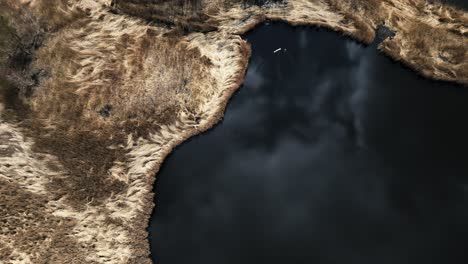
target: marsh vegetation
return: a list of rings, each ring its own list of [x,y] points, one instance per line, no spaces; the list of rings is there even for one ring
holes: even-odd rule
[[[466,13],[450,7],[397,0],[376,1],[294,0],[273,1],[235,0],[197,1],[125,0],[31,0],[25,1],[5,0],[0,2],[0,37],[0,134],[4,132],[17,145],[5,147],[10,155],[23,158],[0,159],[0,172],[22,188],[29,188],[31,181],[36,181],[33,190],[45,200],[53,201],[48,206],[49,213],[69,217],[73,222],[68,239],[75,238],[84,249],[82,258],[94,261],[148,263],[144,221],[134,219],[147,219],[153,206],[151,188],[155,173],[165,157],[174,146],[191,136],[206,130],[222,118],[224,109],[232,93],[241,85],[250,55],[250,46],[239,36],[265,20],[281,20],[296,25],[318,26],[341,32],[365,43],[372,43],[379,24],[384,24],[397,35],[382,42],[381,50],[426,76],[442,80],[468,83],[466,52]],[[46,237],[60,244],[64,236],[54,234],[54,238]],[[31,253],[35,262],[40,262],[44,256]],[[113,235],[119,238],[118,242],[110,241]],[[120,247],[116,255],[116,245]]]

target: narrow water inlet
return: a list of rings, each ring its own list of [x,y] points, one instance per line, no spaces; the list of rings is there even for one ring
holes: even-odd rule
[[[158,175],[155,188],[156,208],[150,222],[150,239],[153,261],[163,264],[196,263],[244,263],[347,263],[467,263],[468,225],[468,153],[468,127],[465,122],[468,111],[468,90],[460,86],[427,80],[380,54],[374,45],[365,47],[335,33],[320,29],[300,28],[275,23],[259,26],[244,37],[252,44],[253,53],[244,85],[230,102],[223,121],[211,131],[196,137],[182,145],[169,156]]]

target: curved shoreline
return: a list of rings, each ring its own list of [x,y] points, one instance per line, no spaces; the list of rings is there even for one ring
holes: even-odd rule
[[[44,248],[27,248],[25,252],[15,252],[13,245],[32,242],[11,238],[5,247],[6,255],[0,255],[0,260],[12,260],[25,256],[32,262],[42,260],[43,251],[61,263],[71,260],[81,263],[151,263],[147,229],[149,219],[155,206],[153,189],[160,166],[173,149],[191,137],[214,127],[223,117],[231,96],[243,85],[251,52],[250,44],[239,37],[267,20],[281,21],[292,26],[324,27],[368,45],[374,40],[379,18],[361,19],[367,13],[348,14],[346,9],[333,9],[330,0],[290,0],[287,5],[243,8],[236,6],[211,16],[221,24],[217,32],[195,33],[171,37],[171,29],[148,24],[138,18],[109,12],[110,1],[79,0],[76,4],[88,13],[69,25],[49,34],[49,38],[38,50],[33,67],[49,68],[52,76],[42,79],[38,86],[45,95],[29,98],[32,108],[39,109],[36,119],[46,123],[38,130],[45,135],[35,135],[26,124],[4,122],[4,132],[23,139],[10,143],[16,150],[9,159],[0,160],[0,173],[19,188],[44,199],[44,219],[55,217],[61,221],[53,230]],[[407,0],[386,1],[382,13],[389,27],[396,31],[394,39],[387,39],[379,46],[386,56],[405,65],[426,78],[468,84],[468,61],[466,56],[467,30],[468,13],[459,14],[452,10],[434,6],[425,6],[428,15],[424,18],[415,17],[420,11]],[[84,157],[78,157],[79,164],[94,161],[93,156],[104,160],[103,153],[113,152],[115,159],[84,168],[75,175],[68,171],[60,151],[79,151],[88,143],[82,136],[90,136],[97,147],[85,148]],[[43,112],[41,107],[52,103],[48,92],[59,99],[75,94],[83,103],[78,109],[82,115],[76,120],[64,120],[68,113],[61,116],[61,108]],[[427,23],[428,29],[447,37],[446,43],[439,43],[437,47],[427,46],[433,40],[422,38],[422,43],[414,43],[409,37],[414,32],[401,21],[409,25]],[[39,136],[50,137],[48,128],[58,122],[62,122],[71,129],[53,142],[64,143],[66,148],[55,150],[37,148],[37,143],[45,140]],[[167,123],[145,119],[146,109],[157,106],[154,100],[161,104],[171,101],[177,107],[165,109],[178,109],[175,117],[169,115]],[[92,200],[68,200],[75,192],[96,187],[84,180],[77,180],[100,166],[109,169],[90,182],[104,185],[84,198]],[[142,118],[130,124],[130,132],[121,135],[119,114],[124,117],[134,109]],[[22,164],[16,165],[15,157],[24,157],[37,161],[32,166],[31,175],[25,178],[20,175],[29,175]],[[439,30],[436,17],[440,13],[452,18]],[[73,250],[61,255],[59,246],[66,242]],[[61,190],[62,185],[49,186],[50,182],[61,178],[67,187]],[[71,8],[58,16],[72,17],[76,10]],[[28,7],[34,10],[41,0],[28,1]],[[174,88],[175,92],[166,96],[166,87]],[[0,114],[8,115],[3,106],[0,100]],[[403,8],[403,13],[395,17],[393,11]],[[79,142],[71,142],[77,129]],[[93,108],[108,102],[99,112]],[[114,100],[115,108],[109,107],[108,100]],[[59,51],[64,51],[63,58],[54,54]],[[65,109],[71,107],[65,102],[60,101]],[[14,230],[25,231],[17,226],[12,226]],[[412,48],[421,46],[421,52]],[[171,78],[181,79],[176,83]]]
[[[157,162],[157,164],[148,172],[147,176],[149,180],[152,189],[156,181],[156,176],[159,171],[162,164],[170,153],[177,147],[182,144],[191,137],[201,134],[213,128],[222,120],[228,104],[233,94],[243,85],[245,78],[244,79],[248,66],[248,62],[251,55],[251,46],[245,41],[241,48],[246,54],[240,62],[241,64],[241,68],[238,73],[239,73],[233,84],[229,86],[224,90],[223,95],[220,99],[219,103],[219,107],[211,118],[207,120],[205,124],[196,130],[188,131],[181,135],[181,139],[174,142],[165,149],[162,153],[163,158]],[[144,230],[144,237],[139,237],[147,246],[149,245],[147,229],[150,217],[155,207],[154,198],[155,194],[152,191],[145,196],[146,203],[144,210],[141,214],[142,219],[146,221],[140,225],[141,230]],[[146,251],[148,252],[142,253],[142,257],[146,257],[150,255],[150,251]],[[128,263],[146,263],[146,262],[135,261],[133,262]],[[151,263],[153,263],[149,258],[147,263]]]
[[[152,185],[154,185],[156,181],[156,176],[159,171],[161,166],[169,154],[176,148],[192,137],[202,134],[215,127],[222,119],[225,113],[228,104],[232,96],[237,90],[241,88],[245,80],[245,74],[248,68],[248,62],[251,56],[251,43],[245,42],[246,46],[248,49],[247,55],[243,58],[244,66],[237,79],[236,84],[225,89],[224,95],[219,102],[219,107],[215,115],[214,115],[208,119],[206,124],[198,130],[189,131],[182,135],[182,139],[175,142],[164,151],[163,157],[159,163],[154,167],[148,175],[151,179]],[[292,27],[298,26],[311,27],[321,27],[314,24],[291,24],[287,21],[281,19],[275,20],[270,20],[266,18],[252,21],[252,23],[247,25],[239,35],[243,35],[247,33],[263,23],[270,21],[285,23]],[[440,79],[433,78],[434,76],[420,72],[410,64],[405,64],[403,61],[393,57],[389,53],[381,52],[386,56],[395,62],[401,63],[415,74],[417,74],[424,78],[431,79],[435,81],[454,82],[450,80]],[[145,206],[145,210],[148,212],[141,215],[147,220],[147,224],[149,222],[152,212],[156,206],[154,202],[154,197],[156,194],[152,192],[146,196],[147,204],[149,206]],[[345,35],[358,42],[365,45],[369,45],[373,40],[369,42],[364,40],[361,40],[352,35]],[[146,237],[143,240],[148,244],[146,231],[148,224],[140,226],[145,230]],[[343,33],[332,28],[326,28],[338,34]],[[129,263],[147,263],[135,261]],[[150,256],[150,251],[143,255]],[[459,83],[457,84],[466,85],[465,83]],[[152,263],[151,259],[148,263]]]

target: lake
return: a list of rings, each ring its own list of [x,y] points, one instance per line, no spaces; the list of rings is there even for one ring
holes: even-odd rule
[[[468,89],[452,84],[427,80],[379,53],[375,44],[366,47],[331,31],[309,28],[294,28],[281,23],[268,23],[258,27],[244,37],[252,44],[253,51],[245,83],[230,101],[223,121],[213,129],[182,144],[168,157],[157,176],[155,208],[149,227],[152,256],[155,263],[170,264],[200,263],[207,264],[311,263],[366,264],[424,263],[457,264],[468,263],[468,128],[466,120],[468,115]]]

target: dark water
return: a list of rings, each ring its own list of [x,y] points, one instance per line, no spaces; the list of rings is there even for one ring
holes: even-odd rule
[[[467,10],[468,10],[468,0],[441,0],[441,2],[446,4],[450,4],[457,7]]]
[[[468,89],[455,85],[422,79],[413,72],[391,61],[376,51],[375,46],[363,47],[332,32],[307,28],[294,28],[281,24],[259,26],[246,37],[253,45],[253,55],[245,84],[230,102],[224,121],[214,129],[183,144],[165,162],[155,187],[157,208],[151,221],[150,239],[154,262],[165,264],[238,264],[281,263],[396,264],[413,263],[468,264]],[[278,47],[283,50],[273,54]]]

